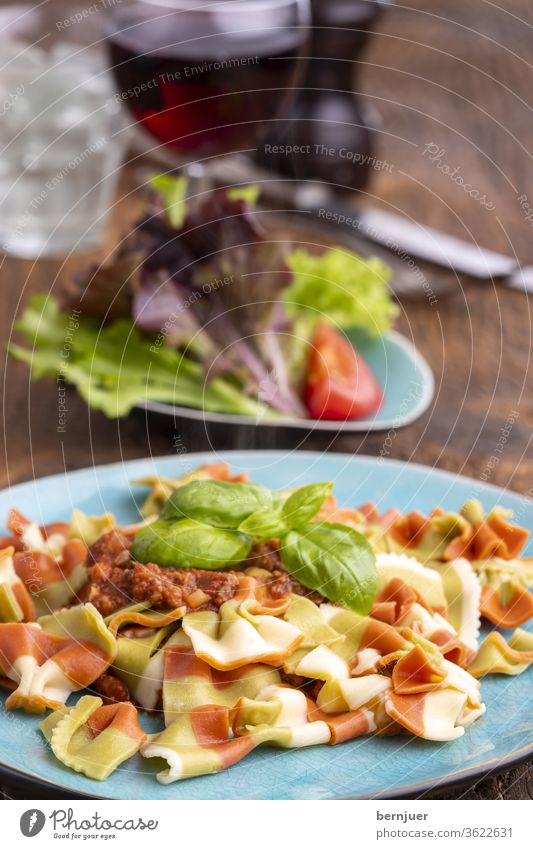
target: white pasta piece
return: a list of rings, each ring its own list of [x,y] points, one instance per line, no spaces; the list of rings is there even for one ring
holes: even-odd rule
[[[417,559],[403,554],[387,553],[376,553],[376,565],[378,577],[378,594],[393,578],[398,578],[415,589],[429,606],[436,610],[445,610],[447,605],[441,576],[438,572],[421,564]]]

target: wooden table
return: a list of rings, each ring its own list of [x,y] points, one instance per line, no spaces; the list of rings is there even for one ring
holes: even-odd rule
[[[366,201],[405,214],[456,235],[517,256],[521,261],[533,263],[533,228],[517,198],[525,193],[533,206],[531,155],[531,76],[533,15],[528,0],[500,0],[502,7],[484,0],[410,0],[409,9],[396,6],[386,15],[361,65],[360,88],[365,101],[382,116],[378,155],[392,166],[376,172]],[[413,339],[435,370],[437,390],[431,410],[413,426],[390,434],[389,456],[419,462],[477,477],[485,475],[490,456],[498,456],[488,478],[494,483],[526,493],[533,483],[533,458],[530,447],[533,419],[531,374],[528,370],[532,335],[530,300],[523,294],[490,282],[479,282],[431,270],[427,279],[438,296],[435,304],[428,297],[403,302],[399,329]],[[70,394],[66,433],[58,434],[57,391],[51,382],[29,386],[26,367],[7,361],[3,369],[4,435],[1,486],[67,469],[129,458],[172,453],[178,433],[170,427],[150,427],[141,414],[117,422],[89,412],[82,401]],[[63,262],[2,260],[0,283],[2,294],[1,339],[10,337],[13,318],[31,291],[55,291],[85,260],[75,256]],[[532,795],[533,772],[525,765],[484,781],[475,789],[449,795],[467,798],[528,798]],[[384,448],[384,434],[341,437],[336,440],[331,450],[377,454]],[[115,235],[134,214],[138,200],[131,192],[131,176],[126,172],[114,225]],[[514,421],[501,451],[496,450],[510,417]],[[459,173],[469,185],[469,194],[456,180]],[[305,447],[325,447],[318,436]],[[189,434],[188,450],[198,447]]]

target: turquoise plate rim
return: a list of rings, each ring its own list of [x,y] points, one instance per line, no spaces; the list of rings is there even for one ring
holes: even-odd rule
[[[183,465],[185,460],[195,465],[215,460],[225,460],[233,465],[249,466],[253,459],[277,458],[276,462],[286,462],[288,452],[276,450],[206,452],[134,459],[68,471],[15,484],[0,491],[0,500],[7,498],[12,500],[29,487],[51,485],[64,481],[65,477],[72,481],[90,474],[112,472],[114,468],[126,472],[128,480],[136,476],[135,466],[176,464]],[[517,765],[533,757],[533,739],[532,742],[509,751],[501,756],[477,763],[472,767],[445,772],[419,782],[402,784],[381,790],[353,794],[349,792],[325,797],[343,799],[391,799],[435,793],[440,790],[477,782],[489,774],[495,775],[503,770]],[[533,527],[533,502],[527,496],[472,478],[417,463],[376,457],[370,455],[333,452],[296,451],[289,454],[303,464],[297,473],[301,474],[306,466],[303,462],[326,456],[342,469],[354,463],[366,466],[382,465],[398,472],[416,472],[417,476],[424,475],[437,478],[443,482],[473,485],[481,497],[485,493],[493,496],[492,502],[514,502],[515,506],[527,504],[529,508],[529,525]],[[129,797],[92,793],[20,768],[7,762],[2,758],[0,762],[0,776],[32,790],[41,790],[62,798],[116,799]],[[408,498],[412,498],[413,487],[408,488]],[[95,791],[106,784],[100,785],[95,783]],[[230,795],[221,798],[235,798]],[[130,798],[146,798],[134,796]]]

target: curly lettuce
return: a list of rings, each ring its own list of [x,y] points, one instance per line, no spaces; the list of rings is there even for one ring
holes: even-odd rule
[[[179,351],[155,344],[153,336],[143,335],[130,320],[122,319],[101,327],[97,321],[80,317],[74,330],[69,329],[70,315],[61,311],[56,301],[45,295],[34,295],[15,327],[24,335],[30,348],[12,344],[7,348],[13,357],[30,365],[33,379],[48,377],[74,385],[90,407],[101,411],[108,417],[126,416],[134,406],[155,400],[213,411],[255,416],[273,414],[265,406],[248,396],[229,379],[218,377],[206,384],[202,365],[187,358]],[[69,341],[68,352],[64,345],[68,334]]]

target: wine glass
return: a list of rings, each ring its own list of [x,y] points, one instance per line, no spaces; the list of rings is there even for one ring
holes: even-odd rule
[[[280,113],[294,89],[310,20],[310,0],[129,0],[107,5],[106,35],[111,63],[118,91],[117,96],[139,124],[162,145],[174,151],[182,164],[200,158],[254,149],[257,138],[268,128],[268,122]]]

